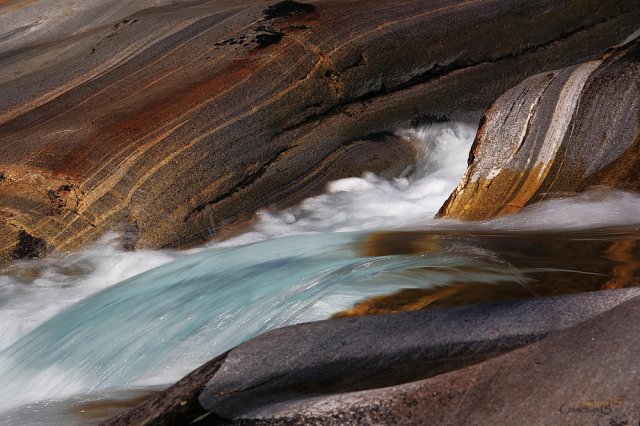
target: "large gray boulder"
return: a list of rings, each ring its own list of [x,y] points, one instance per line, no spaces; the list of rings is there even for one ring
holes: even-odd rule
[[[640,350],[640,298],[635,298],[612,310],[529,346],[472,366],[425,380],[386,388],[319,397],[266,408],[252,413],[252,420],[241,424],[320,424],[324,425],[365,424],[512,425],[631,425],[640,422],[640,368],[637,355]]]

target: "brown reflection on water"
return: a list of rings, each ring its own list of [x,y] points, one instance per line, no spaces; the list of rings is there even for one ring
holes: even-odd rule
[[[477,281],[458,281],[444,286],[421,289],[404,289],[387,295],[377,296],[357,304],[352,308],[338,313],[334,317],[344,317],[407,311],[436,307],[526,299],[537,297],[563,295],[617,288],[640,286],[640,229],[636,228],[598,229],[600,230],[514,233],[478,232],[469,233],[455,232],[380,232],[371,234],[359,244],[358,249],[364,256],[417,255],[440,253],[460,254],[477,258],[479,263],[513,267],[522,272],[527,279],[526,283],[511,281],[492,283]],[[424,274],[430,274],[429,268],[424,268]]]
[[[632,281],[636,272],[639,268],[640,264],[635,257],[634,253],[637,249],[637,240],[623,240],[614,242],[605,252],[606,258],[614,262],[619,263],[611,269],[613,277],[603,284],[603,289],[613,289],[625,287]]]
[[[160,390],[142,390],[138,391],[124,391],[119,395],[81,403],[74,406],[71,410],[73,415],[84,423],[89,424],[96,424],[134,407],[151,398],[159,394]]]

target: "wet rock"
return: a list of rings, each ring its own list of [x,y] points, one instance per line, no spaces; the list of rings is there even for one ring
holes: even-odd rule
[[[461,183],[440,211],[442,216],[469,219],[484,219],[515,212],[526,205],[543,200],[582,191],[594,185],[600,185],[631,190],[640,190],[640,40],[615,49],[602,59],[534,76],[526,80],[501,96],[486,114],[474,144],[469,168]]]
[[[269,19],[283,18],[291,16],[298,14],[311,13],[315,11],[314,5],[309,3],[301,3],[296,1],[286,0],[287,1],[282,1],[270,6],[264,11],[264,15],[266,19],[271,20]]]
[[[388,1],[346,2],[323,1],[264,3],[251,0],[240,1],[136,2],[115,9],[113,1],[41,1],[0,8],[0,28],[4,28],[0,48],[0,141],[3,151],[0,168],[9,178],[0,182],[0,255],[7,258],[18,242],[20,229],[43,238],[50,249],[73,250],[111,230],[129,230],[136,247],[181,247],[197,243],[229,225],[248,220],[262,207],[289,205],[321,190],[327,180],[390,167],[403,170],[413,153],[398,154],[401,147],[366,140],[367,135],[388,132],[434,117],[478,116],[503,92],[534,73],[592,59],[633,32],[640,17],[638,1],[565,0],[468,2],[445,0],[434,2]],[[269,39],[259,48],[255,37],[267,33],[283,35]],[[73,191],[50,195],[62,185],[73,185]]]
[[[316,322],[279,329],[254,339],[230,351],[212,374],[207,375],[206,384],[198,371],[190,374],[180,383],[198,383],[198,403],[207,414],[210,424],[226,419],[230,422],[267,422],[291,416],[301,422],[312,420],[321,422],[358,420],[355,416],[367,410],[375,410],[374,404],[352,411],[349,404],[336,404],[334,408],[340,417],[310,417],[305,400],[317,398],[322,401],[341,398],[341,394],[349,395],[390,386],[410,386],[401,384],[432,377],[434,381],[442,374],[478,363],[576,325],[639,295],[640,289],[626,289],[538,300],[481,305],[397,314]],[[184,400],[194,405],[195,392],[181,397],[178,388],[173,387],[155,399],[157,404],[165,398],[172,402],[163,404],[159,411],[144,404],[108,424],[146,424],[164,410],[174,414],[175,401]],[[202,412],[197,410],[171,419],[178,422],[189,422]]]
[[[468,228],[463,231],[458,230],[430,232],[426,231],[380,231],[368,234],[357,246],[362,256],[428,255],[434,253],[447,253],[452,256],[460,255],[473,257],[477,261],[492,265],[501,270],[515,269],[522,272],[521,277],[497,282],[493,280],[484,281],[476,276],[459,276],[455,281],[425,288],[408,288],[362,300],[349,309],[333,314],[336,318],[398,312],[446,306],[454,306],[555,296],[626,287],[640,287],[640,279],[636,273],[640,267],[639,233],[635,226],[579,231],[573,230],[499,232]],[[419,272],[428,280],[432,270],[426,269]]]

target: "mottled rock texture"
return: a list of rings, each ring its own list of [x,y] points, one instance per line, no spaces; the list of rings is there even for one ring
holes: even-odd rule
[[[592,186],[601,185],[631,190],[640,190],[640,39],[622,47],[616,48],[602,59],[534,76],[527,79],[500,97],[487,112],[472,149],[470,167],[459,186],[441,210],[442,216],[469,219],[484,219],[515,212],[526,205],[543,200],[582,191]]]
[[[366,169],[393,172],[403,169],[414,158],[411,145],[389,136],[397,127],[417,125],[457,113],[482,112],[503,92],[532,74],[590,60],[634,32],[640,19],[640,4],[635,0],[608,1],[592,0],[439,0],[420,2],[406,0],[316,1],[306,6],[257,1],[92,1],[1,1],[0,7],[0,257],[36,256],[54,249],[71,250],[95,239],[109,229],[130,231],[134,247],[177,247],[196,243],[270,205],[289,204],[321,190],[327,180],[360,173]]]

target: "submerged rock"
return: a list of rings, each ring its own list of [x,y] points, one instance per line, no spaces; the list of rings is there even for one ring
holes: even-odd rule
[[[200,417],[200,424],[218,424],[222,422],[245,424],[334,424],[396,421],[403,424],[410,422],[423,424],[438,417],[432,413],[411,408],[407,404],[435,406],[441,399],[437,394],[465,382],[453,380],[441,389],[421,391],[430,381],[444,382],[440,378],[463,373],[475,363],[480,368],[499,355],[576,326],[638,296],[640,289],[626,289],[563,297],[442,309],[398,314],[316,322],[288,327],[267,333],[233,349],[227,354],[209,363],[215,370],[195,371],[157,397],[104,423],[109,425],[162,424],[186,424]],[[509,383],[509,376],[498,376],[495,381]],[[420,392],[411,395],[407,390],[419,385]],[[445,402],[446,406],[438,410],[441,415],[452,402]],[[516,409],[519,402],[515,397],[512,402]],[[521,389],[531,390],[524,383]],[[416,385],[408,383],[423,380]]]
[[[500,97],[487,112],[472,148],[470,166],[461,183],[442,208],[440,214],[447,217],[478,220],[515,212],[526,205],[543,200],[582,191],[596,184],[630,190],[640,190],[640,39],[622,47],[616,48],[602,59],[530,77]]]
[[[596,0],[482,1],[439,0],[435,2],[395,1],[338,2],[332,1],[264,3],[260,1],[144,1],[123,5],[115,1],[41,0],[0,6],[0,142],[3,153],[0,170],[0,255],[8,259],[19,243],[21,230],[41,241],[48,250],[74,249],[113,229],[130,231],[136,247],[177,247],[196,243],[268,206],[290,204],[321,190],[326,181],[371,170],[403,169],[414,155],[409,144],[386,143],[375,135],[461,113],[477,114],[487,108],[503,91],[532,74],[592,59],[633,32],[640,18],[640,4],[635,0],[602,3]]]

